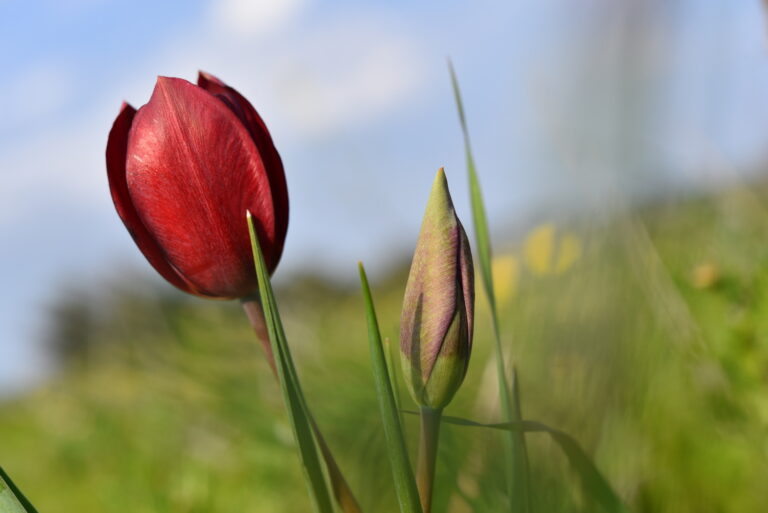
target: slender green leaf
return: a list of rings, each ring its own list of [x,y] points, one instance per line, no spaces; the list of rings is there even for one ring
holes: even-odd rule
[[[387,450],[391,465],[396,492],[401,513],[421,513],[422,511],[414,476],[409,460],[402,428],[383,349],[374,305],[366,274],[362,263],[359,263],[359,270],[366,310],[371,356],[377,393],[387,446]]]
[[[0,468],[0,513],[37,513],[37,511],[16,486],[1,466]]]
[[[513,387],[511,394],[506,375],[500,332],[500,326],[492,276],[492,253],[486,211],[471,147],[467,123],[458,81],[452,62],[448,60],[448,65],[464,141],[474,230],[480,270],[485,292],[490,306],[495,342],[498,380],[503,418],[511,422],[521,421],[522,417],[516,375],[513,381]],[[528,513],[530,509],[530,493],[528,456],[524,432],[510,432],[510,437],[505,443],[507,475],[511,511],[515,513]]]
[[[342,473],[334,457],[310,411],[305,405],[305,410],[309,419],[323,458],[325,462],[334,495],[340,508],[343,513],[363,513],[352,491]]]
[[[492,279],[492,274],[490,265],[491,259],[491,244],[485,207],[474,160],[464,108],[457,77],[452,63],[449,59],[448,65],[461,128],[463,135],[470,190],[470,196],[477,250],[483,284],[491,306],[493,316],[494,330],[498,331],[498,326],[496,314],[496,303]]]
[[[445,423],[466,426],[488,428],[513,432],[543,432],[548,434],[563,451],[577,475],[586,494],[591,497],[608,513],[628,513],[629,511],[586,453],[575,439],[566,433],[536,421],[527,421],[484,424],[456,417],[444,416],[442,421]],[[416,411],[407,413],[418,414]]]
[[[402,416],[400,413],[400,407],[401,403],[399,390],[396,384],[399,382],[399,366],[395,364],[398,358],[399,348],[398,344],[392,343],[390,339],[387,336],[383,341],[385,357],[392,387],[391,386],[401,425],[403,421]]]
[[[318,457],[317,448],[312,434],[311,421],[307,414],[303,396],[292,360],[275,300],[264,258],[259,245],[250,213],[248,213],[247,218],[262,303],[270,340],[275,357],[280,385],[299,452],[305,477],[307,481],[316,511],[323,513],[333,513],[333,508],[328,491],[325,476]]]

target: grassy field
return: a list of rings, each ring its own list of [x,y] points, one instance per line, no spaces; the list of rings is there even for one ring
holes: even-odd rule
[[[598,221],[590,218],[534,226],[506,246],[499,244],[495,269],[507,350],[519,369],[524,415],[575,435],[633,512],[717,513],[762,511],[768,503],[768,278],[768,195],[734,187],[716,195],[654,205]],[[128,281],[62,294],[53,310],[52,341],[66,362],[63,371],[45,386],[0,405],[0,462],[44,513],[159,512],[309,512],[309,504],[278,389],[238,304],[201,301]],[[297,278],[278,290],[278,299],[305,391],[319,422],[367,512],[396,511],[373,385],[360,292],[312,278]],[[502,434],[446,425],[439,454],[435,512],[503,512]],[[561,451],[543,435],[530,434],[535,512],[598,511],[581,490]],[[445,413],[487,422],[498,420],[495,374],[491,359],[490,318],[480,297],[474,353],[466,383]],[[407,268],[373,285],[383,332],[397,344],[399,310]],[[414,446],[416,421],[406,415],[405,420]],[[412,401],[401,389],[401,402],[408,409]]]

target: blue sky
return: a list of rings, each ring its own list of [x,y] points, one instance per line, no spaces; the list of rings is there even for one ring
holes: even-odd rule
[[[137,273],[156,279],[118,220],[109,198],[103,159],[107,133],[123,99],[138,107],[148,99],[157,74],[194,79],[199,68],[217,75],[244,93],[265,118],[286,164],[292,211],[285,256],[277,277],[310,268],[353,279],[356,260],[364,259],[376,273],[401,260],[412,248],[430,183],[437,168],[445,165],[460,214],[468,215],[461,143],[444,60],[450,54],[459,72],[492,223],[498,228],[526,222],[531,211],[556,214],[559,204],[594,206],[604,200],[606,191],[652,190],[670,183],[692,188],[739,179],[764,155],[768,136],[768,51],[759,0],[647,1],[649,18],[637,23],[638,12],[625,17],[618,0],[546,0],[427,2],[322,2],[314,0],[198,0],[181,2],[84,0],[0,0],[0,179],[0,269],[5,291],[0,300],[0,388],[31,381],[45,372],[45,359],[39,348],[48,304],[62,287],[96,285]],[[638,23],[641,36],[630,58],[621,53],[627,30]],[[649,92],[638,99],[619,87],[621,83],[642,84]],[[632,119],[621,117],[627,104],[636,108]],[[633,152],[619,151],[630,140]]]

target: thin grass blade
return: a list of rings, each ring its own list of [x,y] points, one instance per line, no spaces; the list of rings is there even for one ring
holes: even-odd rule
[[[476,246],[481,276],[491,312],[494,335],[501,408],[503,418],[511,422],[520,422],[522,418],[517,380],[513,379],[514,387],[511,391],[506,375],[503,352],[500,335],[500,326],[492,276],[492,253],[486,211],[471,147],[468,127],[458,81],[452,62],[448,60],[448,65],[455,99],[464,141],[470,192],[470,197]],[[530,490],[528,454],[524,432],[510,432],[510,438],[505,442],[507,486],[510,498],[510,508],[513,513],[530,513]]]
[[[396,493],[400,507],[401,513],[422,513],[418,492],[412,468],[408,456],[404,436],[388,370],[372,297],[363,264],[359,262],[359,270],[362,289],[365,303],[372,363],[377,393],[387,446],[387,450],[392,470]]]
[[[318,455],[316,443],[312,433],[311,422],[307,414],[298,379],[287,344],[284,331],[275,300],[264,258],[258,243],[251,215],[248,213],[247,218],[262,303],[270,340],[275,357],[279,380],[285,404],[298,448],[303,469],[315,510],[321,513],[333,513],[334,509],[331,502],[325,477]]]
[[[390,338],[384,338],[384,350],[387,363],[391,386],[398,414],[400,425],[403,425],[404,421],[401,409],[401,397],[398,383],[402,383],[403,378],[400,372],[400,366],[395,363],[399,358],[399,343],[391,343]]]
[[[0,513],[37,513],[37,511],[16,486],[4,470],[0,466]]]
[[[484,424],[458,417],[444,416],[443,423],[493,429],[519,433],[528,432],[538,432],[547,433],[561,449],[578,477],[585,494],[595,500],[606,513],[629,513],[629,511],[591,459],[576,440],[565,432],[535,421],[527,421]],[[407,413],[418,415],[414,410]]]

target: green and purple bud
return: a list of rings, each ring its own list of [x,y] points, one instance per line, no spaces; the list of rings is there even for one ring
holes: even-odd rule
[[[448,404],[464,379],[467,369],[472,345],[474,306],[474,276],[472,258],[466,234],[455,212],[442,167],[438,172],[433,184],[420,232],[405,292],[401,322],[400,336],[403,373],[410,392],[419,405],[433,409],[441,409]]]

